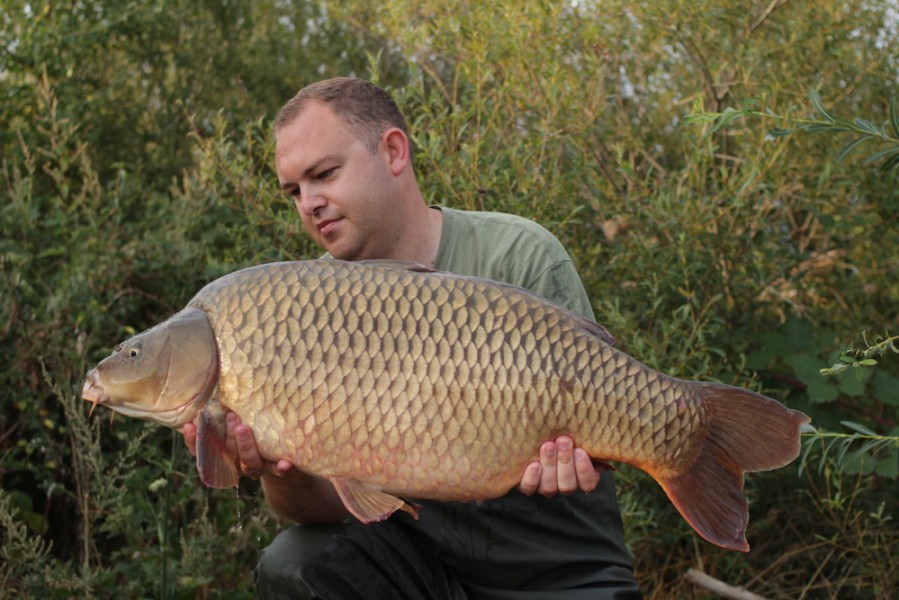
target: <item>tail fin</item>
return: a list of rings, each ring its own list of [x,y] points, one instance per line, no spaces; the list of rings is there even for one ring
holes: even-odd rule
[[[681,514],[700,535],[708,541],[725,548],[743,551],[750,550],[745,535],[749,508],[743,493],[744,473],[769,470],[785,466],[798,456],[800,449],[800,426],[810,421],[808,416],[762,395],[745,389],[714,383],[697,383],[699,395],[706,408],[708,427],[706,436],[692,464],[680,475],[657,477],[669,498]]]

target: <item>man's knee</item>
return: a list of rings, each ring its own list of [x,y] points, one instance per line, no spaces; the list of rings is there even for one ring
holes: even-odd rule
[[[340,531],[342,526],[295,526],[287,529],[279,534],[270,545],[260,551],[254,575],[259,596],[266,599],[313,598],[303,574],[308,572],[307,567],[319,561],[322,555],[324,546],[332,536]]]
[[[311,526],[295,526],[283,532],[266,548],[261,551],[256,570],[257,593],[264,598],[294,598],[389,599],[462,598],[464,594],[458,581],[440,561],[438,556],[395,519],[368,525],[351,522],[345,525]]]

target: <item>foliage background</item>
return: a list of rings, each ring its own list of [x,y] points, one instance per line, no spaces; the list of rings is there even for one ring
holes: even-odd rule
[[[322,77],[348,74],[371,78],[392,91],[412,123],[420,181],[429,201],[450,206],[507,211],[529,216],[552,229],[570,249],[602,321],[626,351],[669,374],[754,387],[810,414],[822,434],[808,437],[804,459],[791,468],[749,478],[751,553],[729,554],[696,539],[650,479],[624,466],[616,477],[638,576],[650,598],[705,596],[681,576],[690,566],[771,598],[888,598],[899,589],[899,527],[896,523],[899,369],[892,357],[827,378],[818,372],[874,336],[896,331],[899,296],[899,170],[881,171],[863,159],[890,144],[876,139],[842,157],[845,135],[770,134],[813,112],[811,89],[833,114],[885,124],[897,85],[897,15],[895,2],[824,0],[705,1],[629,0],[452,2],[437,0],[369,2],[188,0],[43,2],[6,0],[0,8],[0,143],[2,150],[0,225],[0,470],[0,594],[27,597],[251,597],[254,555],[281,527],[248,480],[236,494],[202,489],[179,435],[142,422],[89,419],[79,391],[84,372],[119,340],[164,318],[182,306],[202,284],[228,271],[262,261],[316,256],[273,176],[269,120],[299,87]],[[756,116],[716,127],[713,119],[730,107]]]

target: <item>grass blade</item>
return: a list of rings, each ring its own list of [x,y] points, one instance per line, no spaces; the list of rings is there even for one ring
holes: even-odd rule
[[[838,154],[836,158],[837,162],[841,161],[856,148],[865,142],[872,138],[868,136],[863,136],[850,142],[844,146]]]
[[[820,96],[817,90],[813,89],[810,92],[810,98],[816,110],[828,121],[832,123],[836,121],[834,117],[830,115],[824,107]]]
[[[899,137],[899,95],[892,97],[889,108],[889,112],[891,124],[894,132],[897,137]]]

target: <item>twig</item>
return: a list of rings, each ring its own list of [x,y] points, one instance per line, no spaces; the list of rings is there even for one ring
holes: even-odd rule
[[[739,600],[764,600],[764,598],[748,591],[743,588],[734,587],[710,576],[703,572],[692,568],[685,573],[684,578],[694,584],[704,588],[713,593],[726,599]]]
[[[786,4],[790,0],[785,0],[781,3],[780,0],[772,0],[771,2],[749,27],[748,34],[743,37],[747,38],[767,20],[775,10]]]

